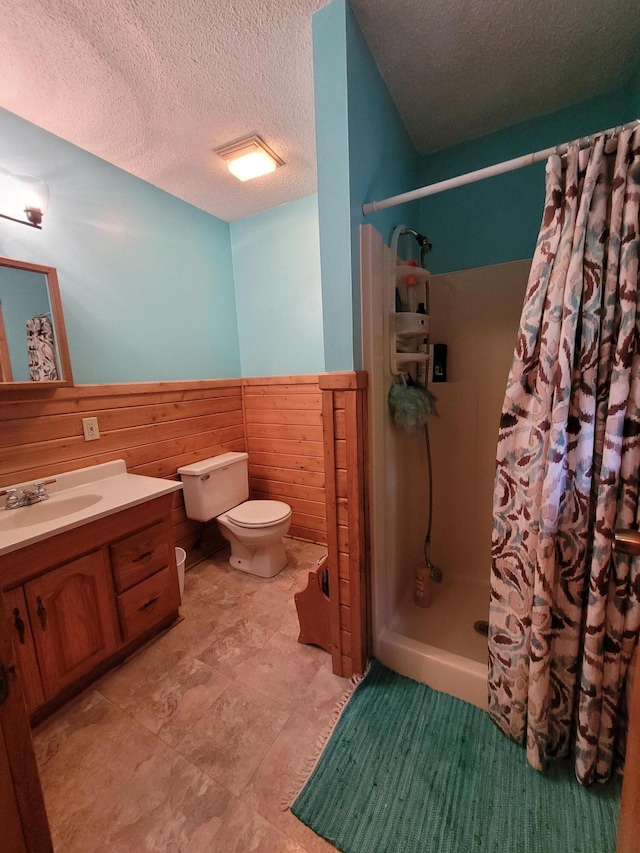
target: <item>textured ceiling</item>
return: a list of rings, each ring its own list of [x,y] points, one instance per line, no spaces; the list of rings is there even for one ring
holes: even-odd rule
[[[422,152],[445,147],[565,107],[623,84],[640,58],[640,0],[449,0],[352,0],[352,6],[389,90],[417,149]]]
[[[309,194],[316,187],[311,34],[311,16],[326,0],[33,0],[0,0],[0,105],[5,108],[224,220],[232,221]],[[442,147],[573,103],[621,84],[632,69],[640,42],[640,3],[636,0],[403,0],[351,0],[360,25],[416,146],[422,151]],[[287,164],[274,174],[240,185],[212,150],[250,133],[259,133]]]
[[[141,178],[229,222],[312,193],[316,187],[311,28],[311,16],[327,0],[67,0],[0,0],[0,102],[1,106]],[[230,175],[213,149],[252,133],[257,133],[287,164],[273,175],[243,184]]]

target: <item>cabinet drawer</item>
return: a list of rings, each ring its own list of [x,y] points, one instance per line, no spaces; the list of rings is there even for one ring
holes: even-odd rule
[[[126,641],[134,638],[153,626],[174,611],[178,610],[180,599],[177,575],[174,569],[167,567],[118,596],[117,600],[123,634]]]
[[[110,546],[111,557],[116,588],[119,593],[126,590],[148,577],[171,564],[164,526],[161,522],[139,532]]]

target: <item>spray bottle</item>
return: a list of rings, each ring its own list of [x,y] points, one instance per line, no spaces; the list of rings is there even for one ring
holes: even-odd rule
[[[433,583],[429,567],[423,562],[417,569],[415,578],[414,601],[416,605],[426,608],[430,607],[433,599]]]

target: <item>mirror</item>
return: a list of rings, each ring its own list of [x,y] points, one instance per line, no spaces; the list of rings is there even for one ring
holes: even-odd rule
[[[22,389],[73,385],[69,353],[57,277],[56,268],[0,257],[0,383]]]

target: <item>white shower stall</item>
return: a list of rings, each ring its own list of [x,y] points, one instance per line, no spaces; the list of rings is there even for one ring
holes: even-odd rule
[[[502,403],[518,327],[530,263],[530,259],[430,277],[429,343],[445,343],[448,349],[447,382],[429,384],[437,399],[438,416],[429,418],[433,474],[433,525],[431,539],[431,561],[443,571],[443,581],[433,585],[433,604],[425,609],[413,603],[414,574],[423,558],[423,547],[428,515],[428,465],[423,431],[409,432],[394,426],[386,400],[393,379],[388,339],[395,322],[393,315],[397,260],[372,225],[361,226],[361,260],[363,365],[369,376],[371,580],[374,655],[386,665],[403,674],[482,707],[486,707],[487,639],[474,629],[474,622],[488,619],[491,554],[492,501],[495,454]]]

